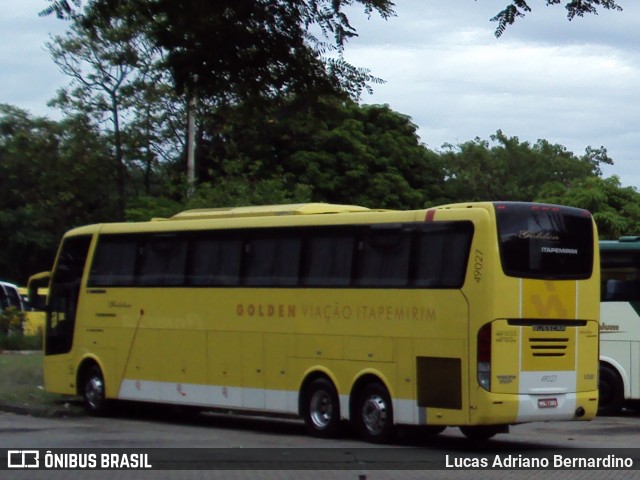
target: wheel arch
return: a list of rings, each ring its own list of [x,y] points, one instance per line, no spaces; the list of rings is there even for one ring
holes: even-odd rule
[[[623,388],[624,399],[627,399],[631,397],[630,380],[627,372],[623,366],[617,361],[613,358],[601,355],[599,359],[599,367],[606,366],[611,368],[617,373],[619,377],[622,382]]]
[[[313,367],[307,370],[302,377],[298,391],[298,415],[302,416],[304,411],[305,397],[307,389],[311,383],[320,378],[324,378],[330,381],[338,394],[338,400],[340,408],[340,415],[344,417],[345,412],[341,405],[340,398],[340,386],[335,376],[328,368],[321,366]]]

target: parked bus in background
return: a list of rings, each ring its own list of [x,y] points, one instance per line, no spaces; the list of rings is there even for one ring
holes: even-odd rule
[[[619,414],[626,401],[640,399],[640,236],[626,236],[619,239],[600,242],[602,286],[601,290],[600,363],[600,377],[599,381],[600,397],[599,414],[604,415],[614,415]]]
[[[30,277],[27,287],[23,287],[19,289],[25,308],[25,323],[23,327],[23,331],[25,335],[39,335],[44,333],[46,300],[48,291],[48,286],[50,278],[50,272],[43,272]]]
[[[7,335],[22,334],[24,330],[25,326],[24,314],[25,306],[18,287],[15,284],[3,281],[0,281],[0,335],[4,336]]]
[[[6,309],[12,307],[16,309],[16,311],[23,311],[25,308],[17,286],[13,284],[8,282],[0,281],[0,314]]]
[[[397,425],[421,425],[431,434],[456,425],[469,437],[485,439],[523,422],[592,419],[597,411],[599,282],[597,232],[591,215],[582,209],[530,203],[488,202],[451,205],[414,211],[386,211],[346,205],[306,204],[187,211],[170,218],[141,223],[100,224],[75,229],[64,235],[52,273],[45,336],[44,378],[47,391],[82,396],[89,412],[102,415],[112,399],[126,399],[238,411],[269,412],[302,417],[312,435],[334,437],[345,419],[353,423],[366,441],[388,442]]]

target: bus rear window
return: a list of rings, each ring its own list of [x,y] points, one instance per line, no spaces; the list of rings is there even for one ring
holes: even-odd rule
[[[594,248],[592,216],[582,209],[552,205],[511,203],[495,203],[502,266],[506,275],[527,278],[560,279],[583,279],[588,278],[592,275]]]

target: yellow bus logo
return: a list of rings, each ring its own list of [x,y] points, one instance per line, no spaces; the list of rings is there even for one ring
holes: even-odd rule
[[[576,286],[575,282],[559,282],[523,280],[523,318],[559,318],[566,319],[575,318],[575,306],[568,307],[565,299],[575,299],[576,291]]]

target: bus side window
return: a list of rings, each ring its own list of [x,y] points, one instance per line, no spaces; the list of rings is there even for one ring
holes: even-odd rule
[[[307,286],[347,287],[351,284],[353,256],[355,239],[353,234],[336,233],[335,235],[310,236],[305,241],[304,265],[302,279],[302,285]]]
[[[3,285],[0,285],[0,312],[1,312],[9,306],[9,299]]]
[[[136,237],[128,236],[104,235],[99,238],[90,272],[89,282],[89,286],[94,287],[123,286],[130,286],[134,284],[134,275],[138,250]]]
[[[640,299],[640,282],[632,280],[625,280],[609,279],[606,283],[606,291],[604,301],[635,301]]]
[[[411,236],[409,232],[398,227],[387,230],[371,229],[359,245],[359,250],[357,258],[357,269],[355,282],[357,286],[366,287],[402,287],[408,285],[411,244]]]
[[[300,237],[271,237],[249,239],[246,245],[245,258],[245,268],[244,283],[248,286],[296,286],[299,278],[301,242]]]
[[[11,286],[5,286],[7,291],[8,302],[8,306],[14,307],[20,311],[24,310],[22,300],[18,291],[15,287]]]
[[[188,273],[188,284],[196,286],[237,286],[240,281],[242,249],[243,243],[240,238],[226,238],[222,237],[196,236],[191,240]]]
[[[139,270],[136,279],[136,284],[143,286],[177,286],[184,285],[187,249],[187,242],[185,237],[181,237],[174,234],[145,236],[141,246],[142,253]]]
[[[468,262],[473,230],[472,224],[466,222],[443,226],[437,226],[431,229],[418,232],[417,252],[415,261],[414,286],[430,288],[459,288],[463,285]]]

